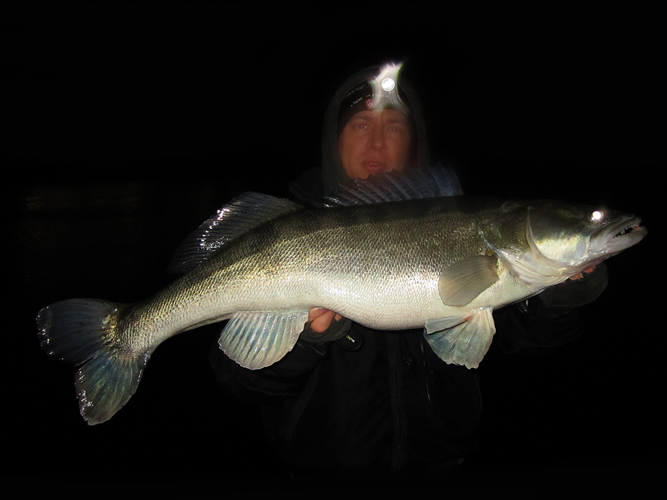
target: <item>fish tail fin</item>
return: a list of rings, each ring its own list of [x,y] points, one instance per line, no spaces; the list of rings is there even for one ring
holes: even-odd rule
[[[55,303],[40,310],[37,316],[37,323],[42,349],[66,362],[79,366],[75,379],[75,384],[81,414],[90,426],[107,421],[131,398],[137,388],[151,352],[149,351],[136,355],[123,348],[118,340],[118,325],[122,312],[127,306],[104,301],[91,299],[72,299]]]

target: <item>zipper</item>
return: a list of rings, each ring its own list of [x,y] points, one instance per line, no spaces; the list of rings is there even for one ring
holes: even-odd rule
[[[392,415],[392,419],[394,431],[391,454],[391,466],[392,470],[397,471],[402,467],[404,460],[403,453],[404,449],[405,429],[405,418],[403,410],[402,381],[402,373],[401,358],[397,335],[388,335],[389,359],[390,379],[390,392]]]
[[[420,337],[420,347],[422,363],[424,368],[425,379],[424,383],[425,383],[426,394],[430,406],[432,403],[431,394],[429,381],[430,373],[427,364],[423,337]]]
[[[403,371],[405,368],[403,364],[398,335],[388,335],[388,352],[390,375],[390,382],[392,417],[394,432],[394,436],[392,445],[391,466],[394,471],[398,471],[404,464],[405,460],[404,452],[405,450],[406,428],[407,423],[404,408],[404,398]],[[422,336],[419,341],[422,365],[424,369],[424,383],[427,399],[430,407],[432,404],[431,389],[429,379],[430,376],[427,364],[425,348],[425,341]]]

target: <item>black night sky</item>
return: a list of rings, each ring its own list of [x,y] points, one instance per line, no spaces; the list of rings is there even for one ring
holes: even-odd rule
[[[360,68],[389,60],[404,62],[404,74],[421,94],[436,157],[456,167],[468,194],[559,198],[614,207],[641,215],[650,233],[640,245],[607,262],[611,281],[603,297],[584,309],[590,325],[587,334],[559,350],[528,360],[492,355],[481,371],[486,411],[480,434],[482,450],[474,463],[490,471],[536,477],[651,478],[665,457],[664,357],[666,344],[661,320],[664,271],[661,170],[665,168],[665,35],[656,10],[618,7],[583,8],[555,6],[521,9],[457,3],[436,7],[415,3],[352,5],[309,9],[298,4],[246,4],[242,7],[203,2],[23,2],[14,3],[0,23],[1,51],[3,197],[9,205],[5,245],[10,251],[6,273],[4,372],[5,476],[19,482],[35,481],[64,493],[75,488],[121,487],[134,481],[206,485],[254,482],[280,488],[283,473],[265,445],[256,412],[220,395],[207,365],[207,353],[220,328],[213,325],[168,341],[155,352],[136,396],[110,423],[88,428],[79,417],[72,384],[74,369],[47,356],[40,350],[33,319],[38,310],[53,301],[78,296],[129,302],[145,297],[170,281],[166,266],[180,240],[231,197],[248,189],[284,197],[288,182],[319,162],[322,116],[332,93],[345,77]]]

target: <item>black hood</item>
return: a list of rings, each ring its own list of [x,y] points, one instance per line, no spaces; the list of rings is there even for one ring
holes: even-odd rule
[[[382,70],[382,66],[374,66],[362,70],[354,74],[344,81],[333,96],[325,113],[322,132],[321,151],[322,155],[321,168],[310,170],[289,186],[292,193],[302,200],[319,200],[332,192],[349,179],[346,174],[338,153],[338,134],[340,109],[341,103],[350,90],[359,84],[376,78]],[[412,124],[416,133],[416,166],[430,165],[430,157],[423,114],[419,99],[411,84],[399,73],[398,84],[402,99],[409,105]]]

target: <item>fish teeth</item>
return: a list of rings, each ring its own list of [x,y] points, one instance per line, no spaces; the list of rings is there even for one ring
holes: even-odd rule
[[[639,226],[635,225],[634,225],[625,228],[614,236],[614,238],[620,237],[630,233]]]

